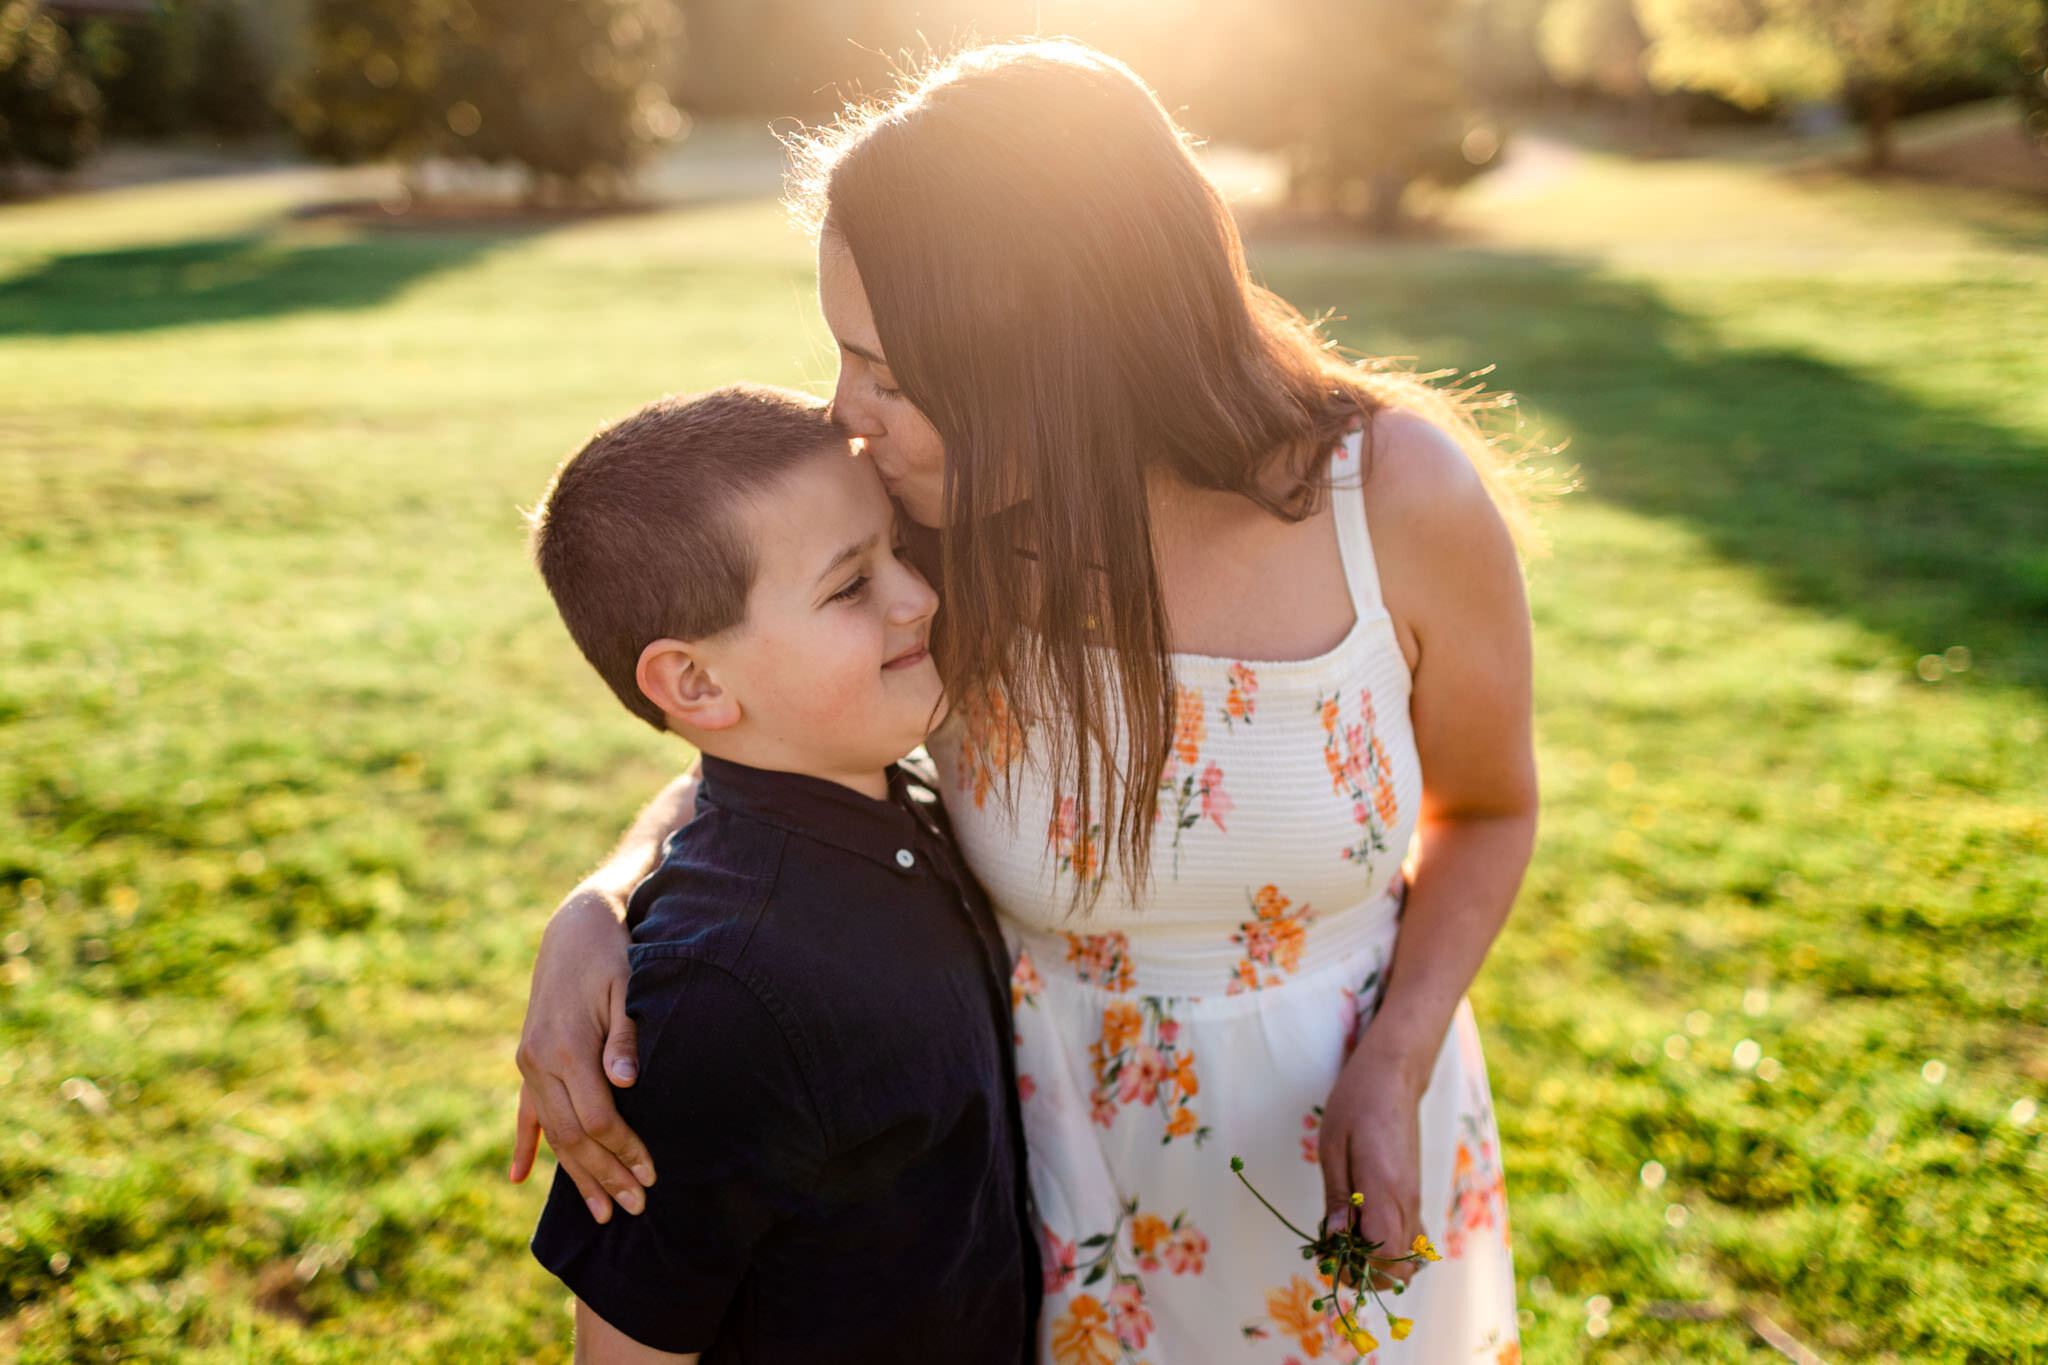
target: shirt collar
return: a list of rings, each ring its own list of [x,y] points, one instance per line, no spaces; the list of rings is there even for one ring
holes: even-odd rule
[[[913,853],[920,831],[935,827],[933,816],[912,813],[919,799],[911,793],[921,785],[898,764],[886,770],[891,798],[879,801],[832,781],[808,775],[757,768],[702,754],[701,801],[874,861],[899,872],[924,872],[926,859]]]

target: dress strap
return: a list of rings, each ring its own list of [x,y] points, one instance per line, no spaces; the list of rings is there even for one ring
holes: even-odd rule
[[[1365,432],[1362,427],[1347,433],[1331,457],[1330,472],[1332,507],[1342,559],[1354,611],[1361,620],[1370,612],[1380,610],[1384,604],[1361,492],[1363,480],[1362,450]]]

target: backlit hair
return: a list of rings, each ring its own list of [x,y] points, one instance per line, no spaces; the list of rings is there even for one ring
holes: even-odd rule
[[[1195,488],[1238,493],[1277,516],[1299,521],[1322,505],[1327,453],[1350,427],[1391,405],[1416,410],[1459,438],[1484,475],[1503,465],[1475,424],[1476,389],[1446,389],[1389,366],[1343,360],[1295,308],[1251,280],[1234,218],[1158,99],[1125,65],[1081,43],[1065,40],[981,46],[958,54],[832,127],[795,139],[790,204],[799,221],[851,252],[894,380],[944,440],[946,528],[940,542],[941,662],[951,694],[967,703],[997,691],[1028,721],[1063,791],[1077,793],[1081,829],[1097,822],[1128,886],[1143,886],[1174,720],[1172,669],[1145,494],[1147,473],[1161,470]]]

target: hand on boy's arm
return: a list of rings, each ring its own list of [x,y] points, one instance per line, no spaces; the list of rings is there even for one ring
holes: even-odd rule
[[[645,1147],[618,1115],[606,1077],[623,1087],[636,1080],[638,1053],[636,1031],[625,1010],[628,935],[623,922],[627,894],[657,864],[665,839],[695,813],[695,770],[671,783],[632,823],[611,858],[572,892],[550,920],[535,964],[528,1009],[516,1058],[522,1077],[509,1179],[518,1184],[530,1174],[543,1133],[599,1223],[610,1218],[613,1202],[635,1215],[644,1208],[644,1190],[657,1176]]]
[[[578,1365],[694,1365],[700,1358],[700,1353],[678,1354],[662,1351],[643,1345],[607,1323],[579,1299],[575,1310],[575,1360]]]
[[[718,965],[659,951],[633,974],[634,1008],[645,1036],[644,1083],[621,1098],[665,1172],[640,1217],[594,1222],[565,1170],[558,1172],[532,1239],[533,1255],[579,1299],[589,1315],[641,1346],[674,1353],[710,1348],[766,1253],[771,1259],[758,1273],[774,1278],[787,1270],[765,1247],[777,1229],[810,1209],[826,1153],[822,1119],[794,1045],[751,986]],[[624,1353],[584,1357],[604,1360],[668,1360],[669,1355]],[[593,1327],[587,1340],[629,1350]]]

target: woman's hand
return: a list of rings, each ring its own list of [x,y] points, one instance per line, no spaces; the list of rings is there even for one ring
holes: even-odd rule
[[[645,1190],[657,1175],[645,1147],[618,1114],[605,1076],[618,1086],[632,1086],[637,1076],[637,1029],[626,1012],[629,934],[624,924],[625,900],[632,887],[655,867],[666,838],[694,815],[697,779],[694,771],[670,783],[634,820],[611,857],[564,901],[547,925],[535,965],[527,1012],[516,1057],[522,1077],[509,1179],[518,1184],[529,1176],[543,1132],[598,1223],[608,1222],[614,1202],[634,1215],[645,1210]]]
[[[606,1077],[621,1086],[632,1085],[637,1073],[637,1030],[625,1011],[629,938],[616,903],[587,885],[571,895],[550,919],[536,960],[526,1017],[516,1059],[522,1077],[510,1178],[516,1184],[530,1175],[542,1132],[599,1223],[608,1222],[614,1202],[635,1215],[645,1208],[644,1187],[653,1184],[656,1175],[644,1145],[618,1115]]]
[[[1404,1257],[1423,1228],[1420,1213],[1419,1103],[1427,1080],[1427,1071],[1417,1080],[1397,1060],[1375,1052],[1369,1028],[1341,1073],[1326,1103],[1319,1141],[1319,1156],[1325,1184],[1326,1222],[1339,1224],[1350,1215],[1350,1194],[1363,1194],[1359,1231],[1367,1241],[1380,1243],[1376,1256]],[[1410,1280],[1419,1267],[1411,1261],[1388,1265],[1376,1288]]]

